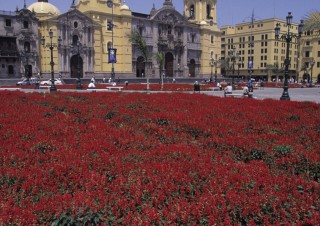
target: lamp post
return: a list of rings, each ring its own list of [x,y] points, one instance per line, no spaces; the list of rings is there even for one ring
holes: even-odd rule
[[[311,73],[310,84],[314,83],[313,82],[313,67],[315,63],[315,61],[313,58],[310,63],[311,67]]]
[[[214,82],[217,82],[217,66],[220,61],[220,58],[215,60],[212,56],[210,59],[211,73],[211,80],[212,82],[213,74],[213,68],[214,66],[215,70],[214,74],[215,78]]]
[[[80,72],[81,74],[80,65],[80,48],[81,44],[79,40],[77,42],[77,51],[78,49],[77,56],[77,74],[78,76],[76,89],[80,89],[79,90],[83,89],[82,85],[81,84],[81,76]]]
[[[53,43],[52,41],[53,37],[53,33],[51,29],[50,28],[49,33],[50,43],[46,44],[45,43],[45,38],[46,37],[42,36],[41,41],[42,46],[48,47],[50,49],[51,59],[50,63],[51,67],[51,81],[50,92],[52,91],[56,91],[57,89],[55,85],[54,72],[53,52],[53,49],[56,48],[60,47],[61,45],[62,40],[60,36],[59,36],[58,40],[58,44]]]
[[[297,38],[301,37],[303,26],[303,22],[299,24],[298,29],[298,35],[291,33],[290,34],[290,29],[292,22],[292,17],[293,19],[291,12],[289,12],[286,18],[286,25],[288,29],[286,34],[281,35],[281,39],[286,41],[287,46],[286,47],[286,58],[284,62],[285,66],[285,75],[283,91],[282,95],[280,98],[280,100],[290,100],[290,98],[288,90],[288,84],[289,70],[290,60],[289,56],[290,44],[292,40],[293,37],[297,37]],[[275,36],[276,40],[278,40],[280,35],[280,25],[281,24],[277,23],[275,29]]]
[[[232,64],[233,75],[232,76],[232,87],[234,83],[235,68],[235,65],[236,61],[239,57],[239,55],[240,54],[236,53],[236,47],[234,46],[232,51],[229,51],[229,57],[231,58]]]
[[[114,28],[113,30],[114,26],[114,5],[113,0],[108,0],[107,2],[107,6],[112,9],[112,22],[108,24],[110,25],[108,26],[111,26],[112,36],[112,43],[111,47],[113,51],[114,47]],[[114,82],[115,78],[114,61],[112,61],[112,65],[111,78],[111,82]],[[110,49],[109,50],[110,52]]]
[[[240,67],[242,63],[241,59],[239,59],[238,62],[238,81],[240,77]]]

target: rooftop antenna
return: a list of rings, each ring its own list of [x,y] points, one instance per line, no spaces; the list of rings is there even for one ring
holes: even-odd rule
[[[26,10],[26,0],[24,0],[24,7]]]

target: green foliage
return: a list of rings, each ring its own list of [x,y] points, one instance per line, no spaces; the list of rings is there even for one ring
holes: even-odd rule
[[[149,54],[146,42],[143,38],[139,31],[132,31],[128,36],[130,42],[136,45],[145,59],[145,62],[148,62],[149,56]]]
[[[287,117],[286,116],[286,120],[291,121],[299,121],[300,120],[300,116],[295,115],[291,115]]]
[[[116,111],[111,111],[107,113],[104,118],[106,119],[104,120],[110,120],[115,116],[116,116],[118,112]]]
[[[274,151],[276,155],[284,156],[291,152],[295,151],[294,150],[290,145],[281,145],[274,147],[273,151]]]
[[[84,213],[80,213],[76,216],[74,216],[68,212],[63,213],[52,222],[51,226],[81,226],[98,225],[104,222],[105,222],[105,220],[103,216],[105,215],[104,211],[96,212],[92,212],[91,210],[87,210],[85,211],[80,211]]]
[[[39,143],[34,146],[34,148],[33,146],[31,150],[34,151],[40,152],[44,154],[48,153],[49,152],[55,151],[56,149],[55,145],[53,143],[49,143],[45,142],[43,143]]]
[[[159,125],[157,126],[162,126],[169,125],[169,120],[167,119],[158,119],[157,124]]]

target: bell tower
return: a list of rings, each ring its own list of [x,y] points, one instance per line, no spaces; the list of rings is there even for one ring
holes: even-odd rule
[[[204,21],[208,23],[209,24],[216,24],[216,8],[217,0],[184,0],[184,12],[187,18],[191,21],[196,23],[200,23]]]

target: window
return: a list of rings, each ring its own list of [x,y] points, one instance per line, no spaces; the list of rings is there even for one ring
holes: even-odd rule
[[[29,42],[25,42],[24,44],[24,48],[25,52],[30,52],[30,43]]]
[[[110,21],[106,20],[106,30],[108,31],[112,31],[112,25],[113,27],[112,22],[110,19]]]
[[[191,5],[190,8],[190,18],[193,19],[195,18],[195,9],[194,5]]]
[[[264,56],[264,60],[267,60],[267,56]]]
[[[320,45],[320,40],[318,40],[318,45]]]
[[[23,26],[24,29],[28,29],[29,28],[29,24],[28,21],[24,21]]]
[[[10,74],[10,75],[14,74],[14,70],[13,65],[9,65],[8,68],[8,74]]]
[[[261,42],[261,46],[264,46],[264,42]]]
[[[77,43],[79,39],[77,35],[73,35],[72,41],[74,41],[72,43],[74,46],[78,44]]]
[[[320,68],[320,62],[317,62],[317,68]]]
[[[265,38],[267,41],[268,37],[268,34],[265,34]]]
[[[306,46],[310,46],[310,41],[306,41]]]
[[[6,25],[7,27],[11,27],[11,20],[10,19],[6,19]]]
[[[267,47],[265,50],[265,53],[267,53]]]
[[[267,42],[265,42],[265,46],[267,46]]]
[[[78,26],[78,22],[75,21],[74,24],[74,28],[77,28]]]
[[[207,8],[207,13],[206,11],[207,15],[207,19],[212,19],[211,14],[211,7],[208,3]]]
[[[261,56],[261,62],[263,60],[263,56]]]
[[[305,52],[305,57],[310,57],[310,52],[308,51]]]
[[[264,35],[261,35],[261,40],[264,40]]]
[[[171,35],[172,31],[172,26],[170,24],[168,27],[168,35]]]
[[[265,50],[261,49],[261,53],[265,52],[263,51]]]
[[[320,57],[320,51],[318,51],[318,57]]]
[[[211,35],[211,44],[214,44],[214,37],[215,36]]]

